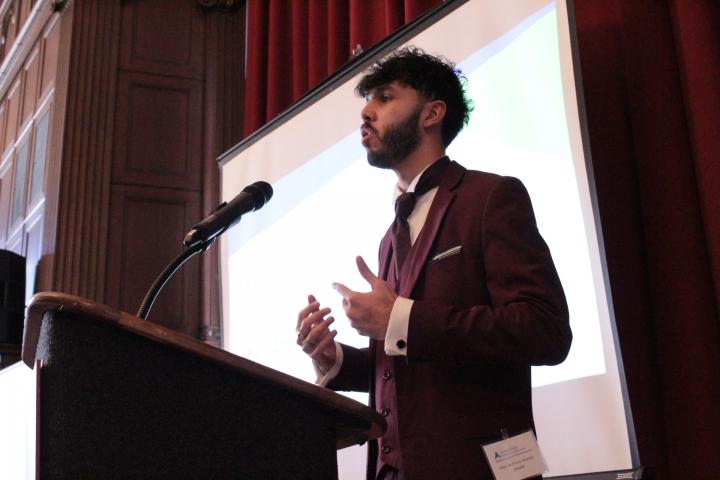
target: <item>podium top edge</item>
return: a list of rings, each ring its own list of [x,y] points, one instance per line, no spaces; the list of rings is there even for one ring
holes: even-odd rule
[[[347,414],[367,423],[369,427],[363,440],[369,440],[380,436],[385,430],[385,420],[377,412],[354,400],[313,384],[236,355],[201,341],[189,335],[140,318],[107,305],[77,296],[58,292],[40,292],[33,296],[27,308],[23,337],[22,354],[22,361],[31,368],[35,366],[36,355],[42,324],[47,313],[62,312],[98,322],[108,324],[203,359],[235,370],[255,379],[266,382],[311,399],[323,406],[343,414]],[[338,438],[338,449],[350,445],[356,440]]]

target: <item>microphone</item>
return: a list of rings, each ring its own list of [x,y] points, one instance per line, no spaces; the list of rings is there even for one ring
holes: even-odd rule
[[[273,190],[269,182],[259,181],[245,187],[231,202],[223,202],[206,218],[194,226],[186,235],[183,241],[184,245],[189,248],[201,243],[212,243],[216,237],[237,223],[245,213],[259,209],[269,201],[273,194]]]

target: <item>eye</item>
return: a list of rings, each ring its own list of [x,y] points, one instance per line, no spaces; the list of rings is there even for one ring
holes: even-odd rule
[[[390,95],[386,94],[381,94],[379,97],[379,98],[382,103],[386,103],[391,100],[391,99]]]

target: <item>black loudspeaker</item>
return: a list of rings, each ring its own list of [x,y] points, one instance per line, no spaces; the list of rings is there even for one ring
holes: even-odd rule
[[[26,269],[25,258],[10,251],[0,250],[0,343],[19,345],[22,343],[24,316],[25,284],[25,273]]]

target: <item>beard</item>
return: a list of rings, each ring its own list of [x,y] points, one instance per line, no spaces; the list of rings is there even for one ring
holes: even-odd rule
[[[404,120],[388,126],[382,137],[378,136],[380,144],[380,148],[374,151],[367,149],[367,162],[372,166],[385,169],[389,169],[399,164],[417,148],[420,143],[421,138],[419,122],[422,107],[419,107]]]

